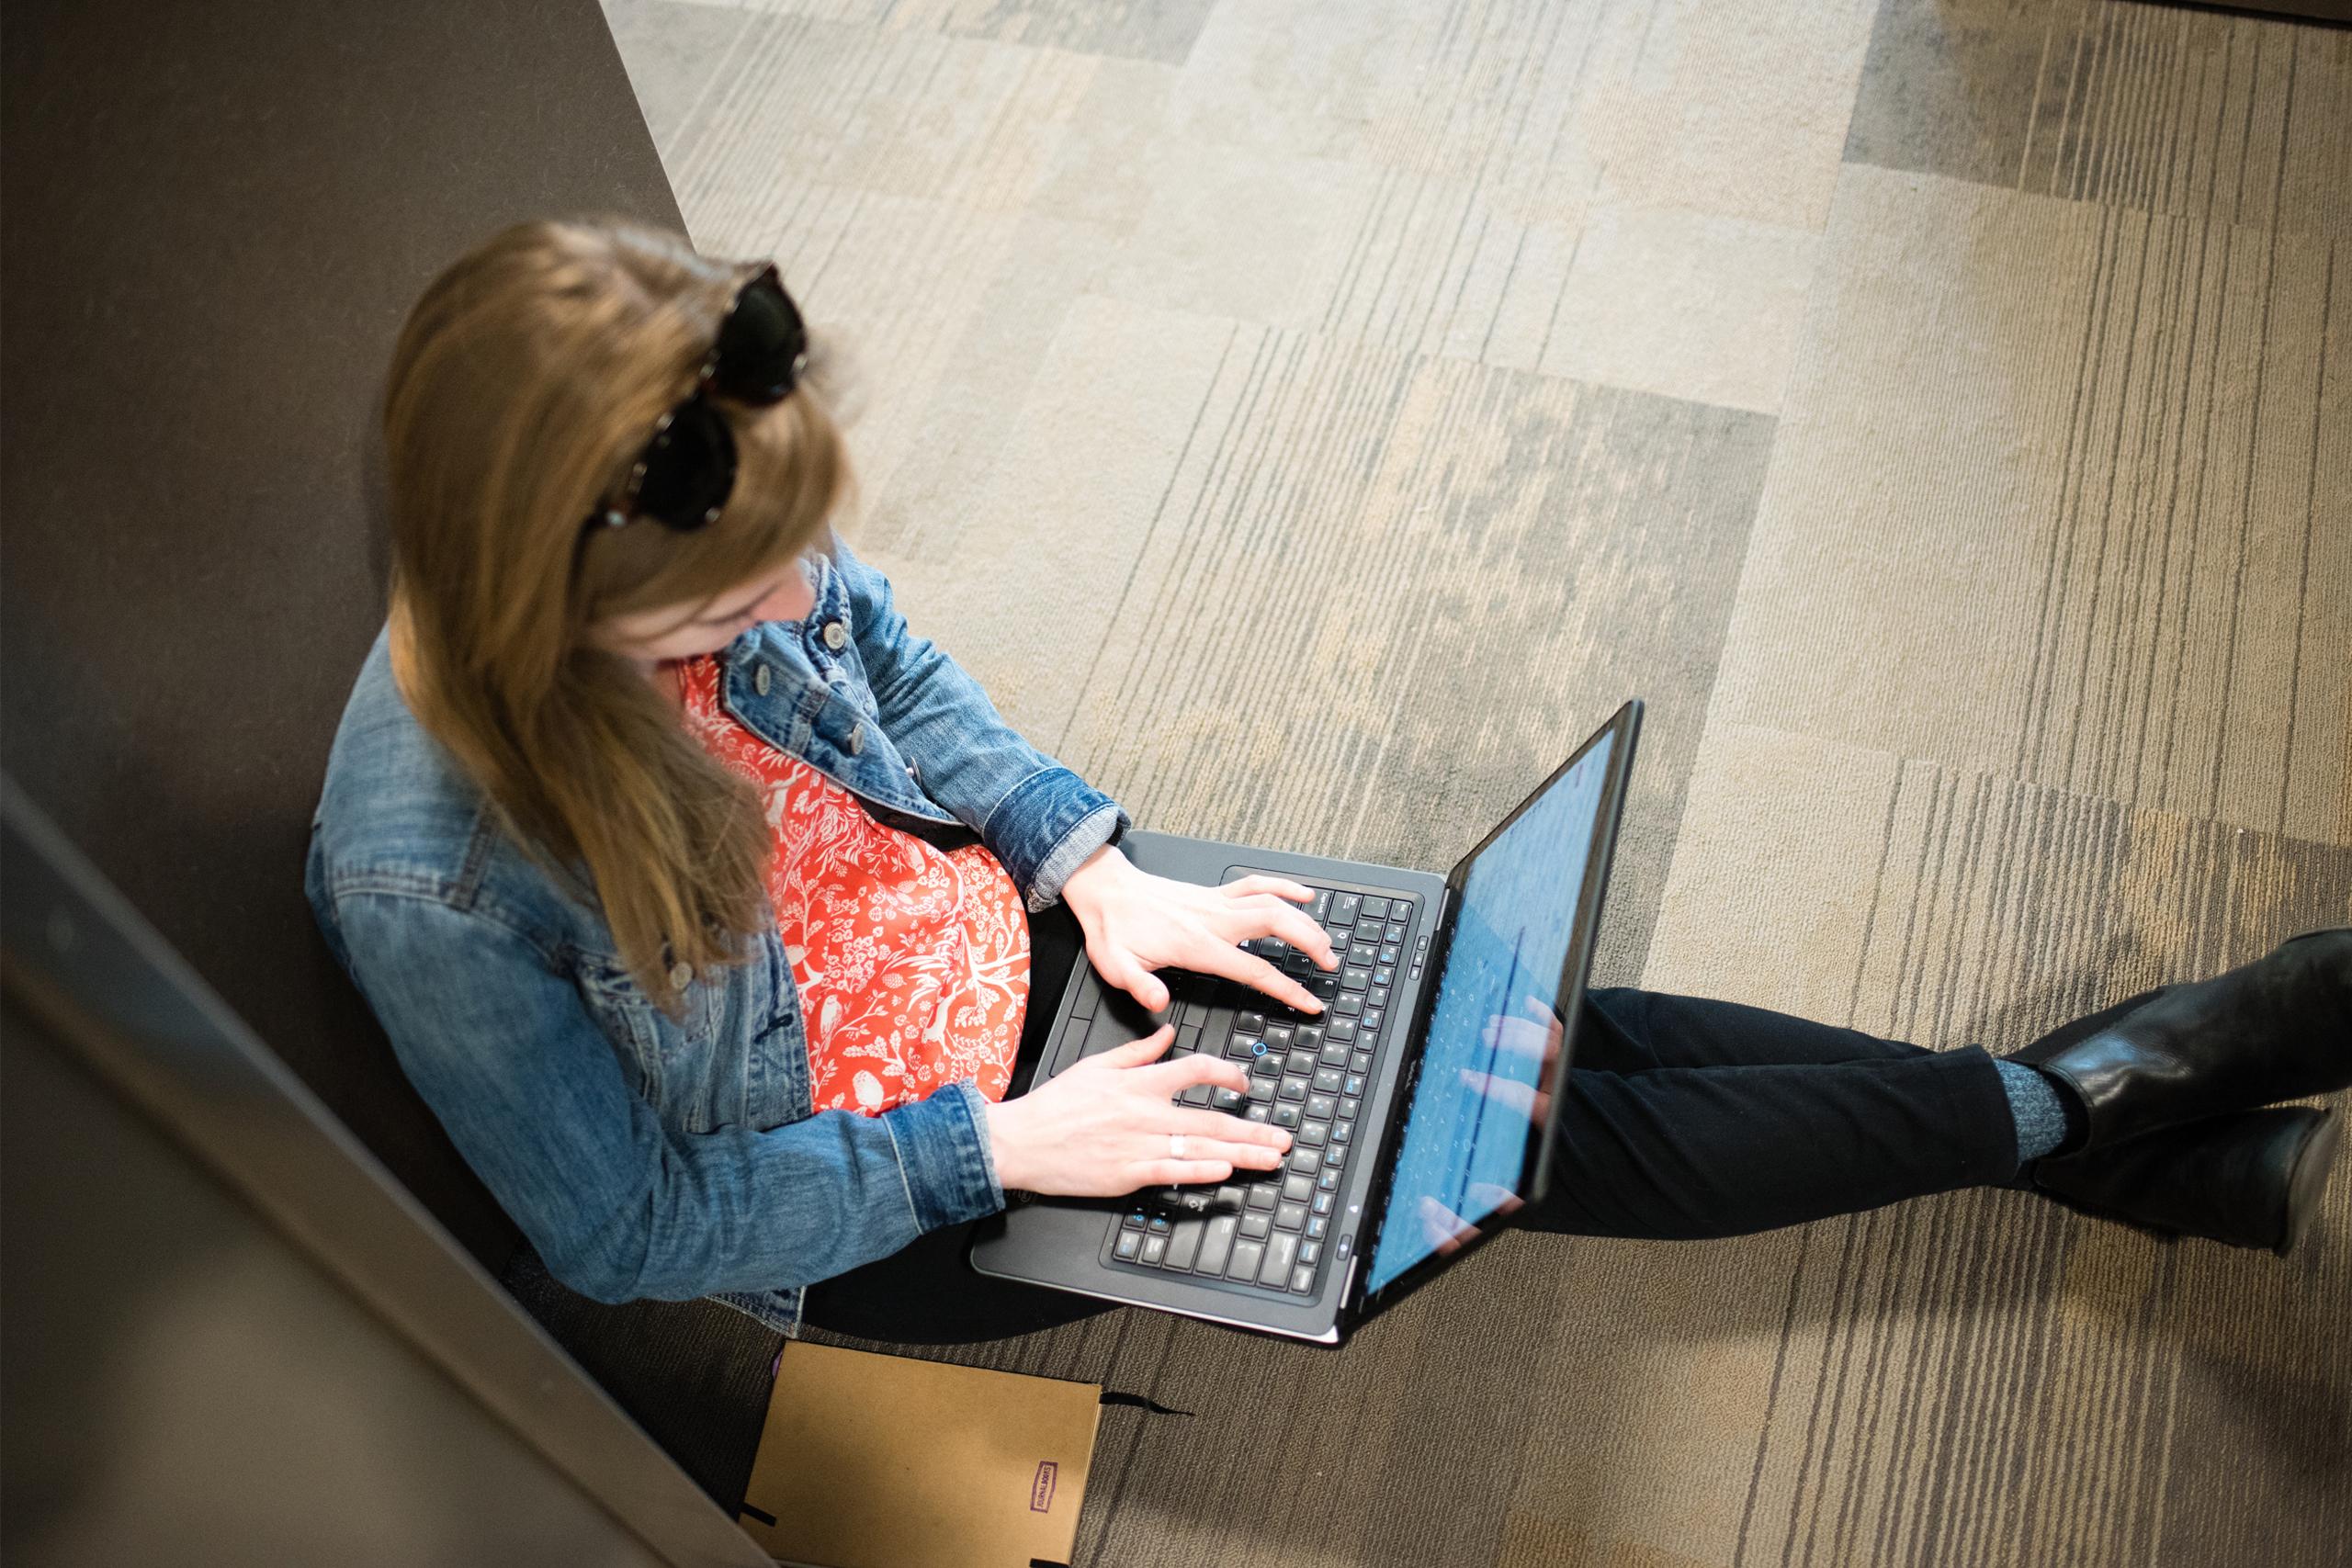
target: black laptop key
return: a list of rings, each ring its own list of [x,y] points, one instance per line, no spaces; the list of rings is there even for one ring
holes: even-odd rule
[[[1227,1276],[1231,1279],[1247,1282],[1254,1281],[1261,1266],[1264,1247],[1263,1243],[1256,1240],[1240,1240],[1233,1246]]]
[[[1312,1267],[1302,1264],[1294,1269],[1289,1286],[1290,1291],[1296,1293],[1310,1293],[1313,1288],[1315,1271]]]
[[[1295,1235],[1279,1232],[1268,1239],[1259,1278],[1262,1284],[1279,1290],[1286,1286],[1290,1272],[1295,1265],[1297,1238]]]
[[[1297,1104],[1281,1101],[1272,1107],[1271,1121],[1272,1124],[1284,1129],[1295,1129],[1299,1127],[1303,1119],[1302,1108]]]
[[[1265,1030],[1266,1021],[1261,1013],[1252,1011],[1243,1011],[1237,1015],[1234,1025],[1236,1032],[1250,1035],[1262,1035]]]
[[[1148,1235],[1143,1246],[1140,1261],[1148,1266],[1159,1266],[1164,1260],[1168,1245],[1168,1237],[1160,1235]]]
[[[1213,1089],[1211,1100],[1212,1109],[1227,1113],[1238,1113],[1247,1102],[1246,1097],[1242,1092],[1221,1087]]]
[[[1306,1080],[1303,1077],[1285,1077],[1281,1081],[1280,1099],[1284,1101],[1301,1101],[1306,1098],[1307,1091]]]
[[[1303,1228],[1307,1213],[1306,1205],[1291,1202],[1283,1202],[1277,1209],[1272,1219],[1276,1228],[1295,1232]]]
[[[1361,900],[1360,918],[1366,919],[1384,919],[1389,912],[1389,900],[1384,897],[1365,895]]]
[[[1295,1174],[1285,1174],[1283,1179],[1281,1191],[1283,1199],[1287,1201],[1301,1202],[1307,1201],[1312,1193],[1312,1184],[1306,1176]]]
[[[1120,1260],[1134,1261],[1138,1258],[1143,1240],[1143,1232],[1123,1229],[1119,1233],[1114,1250],[1116,1256]]]
[[[1206,1107],[1212,1103],[1212,1086],[1204,1083],[1189,1087],[1181,1097],[1184,1104],[1195,1107]]]
[[[1193,1265],[1208,1222],[1201,1219],[1189,1218],[1178,1221],[1169,1239],[1168,1248],[1163,1261],[1166,1268],[1176,1270],[1189,1270]]]
[[[1358,918],[1363,903],[1363,896],[1353,893],[1343,893],[1334,896],[1329,917],[1334,923],[1351,926]]]
[[[1195,1269],[1203,1274],[1222,1275],[1226,1270],[1229,1254],[1235,1241],[1238,1224],[1238,1216],[1222,1213],[1209,1219],[1201,1237]]]
[[[1329,1141],[1330,1123],[1327,1122],[1302,1119],[1295,1134],[1295,1141],[1299,1145],[1311,1148],[1322,1146]]]
[[[1321,1162],[1317,1149],[1300,1147],[1294,1149],[1287,1165],[1289,1171],[1300,1173],[1310,1173],[1317,1170]]]
[[[1343,991],[1332,1003],[1332,1011],[1342,1018],[1351,1018],[1361,1013],[1363,1010],[1362,998],[1359,993]]]
[[[1254,1184],[1248,1192],[1247,1206],[1252,1210],[1270,1211],[1275,1207],[1279,1199],[1279,1190],[1269,1184]]]
[[[1239,1235],[1244,1240],[1263,1240],[1272,1229],[1272,1216],[1268,1213],[1248,1212],[1239,1218]]]

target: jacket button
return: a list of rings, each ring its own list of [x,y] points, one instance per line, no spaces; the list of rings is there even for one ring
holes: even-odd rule
[[[669,973],[669,978],[673,989],[684,990],[694,979],[694,971],[691,965],[682,961],[673,964]]]
[[[756,694],[764,697],[770,691],[772,678],[769,667],[763,664],[755,668],[752,679],[752,683]]]
[[[854,756],[861,753],[863,743],[863,725],[853,725],[847,736],[845,744],[847,751]]]
[[[849,639],[845,626],[841,621],[835,620],[826,624],[822,632],[822,639],[828,649],[835,652],[841,652],[846,646]]]

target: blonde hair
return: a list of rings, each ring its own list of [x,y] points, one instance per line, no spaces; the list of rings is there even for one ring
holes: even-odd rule
[[[739,446],[739,474],[721,516],[684,534],[650,520],[592,528],[589,516],[618,491],[663,413],[690,390],[729,303],[753,269],[698,256],[683,238],[616,220],[524,223],[493,236],[436,277],[409,315],[390,362],[384,412],[392,543],[392,620],[398,677],[412,711],[486,795],[516,839],[560,880],[599,901],[622,960],[647,992],[674,1008],[670,966],[731,962],[766,919],[764,871],[773,849],[753,793],[686,735],[673,704],[625,659],[593,644],[589,629],[612,615],[710,599],[820,547],[849,474],[837,428],[808,385],[764,410],[718,402]]]

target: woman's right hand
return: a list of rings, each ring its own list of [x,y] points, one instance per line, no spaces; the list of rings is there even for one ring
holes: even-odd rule
[[[1238,1168],[1265,1170],[1280,1166],[1292,1144],[1288,1132],[1216,1111],[1170,1103],[1188,1089],[1202,1083],[1246,1092],[1249,1077],[1237,1064],[1199,1054],[1170,1062],[1158,1061],[1174,1037],[1172,1028],[1163,1027],[1154,1034],[1082,1060],[1023,1097],[989,1104],[986,1117],[1000,1182],[1004,1190],[1068,1196],[1118,1196],[1147,1187],[1224,1181]],[[1170,1136],[1181,1138],[1181,1158]]]

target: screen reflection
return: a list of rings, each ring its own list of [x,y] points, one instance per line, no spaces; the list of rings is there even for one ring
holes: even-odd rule
[[[1477,1235],[1479,1224],[1521,1205],[1531,1151],[1549,1114],[1561,1049],[1560,987],[1616,734],[1606,734],[1478,853],[1469,867],[1427,1035],[1424,1052],[1367,1278],[1367,1290],[1377,1291],[1424,1260],[1454,1252]]]

